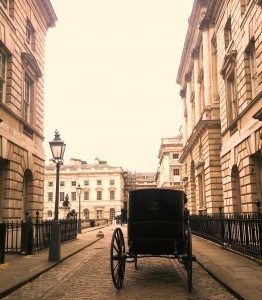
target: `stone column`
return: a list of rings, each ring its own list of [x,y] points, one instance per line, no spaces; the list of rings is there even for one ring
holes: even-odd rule
[[[201,20],[200,29],[202,32],[203,54],[203,59],[204,79],[204,88],[205,106],[211,105],[211,81],[210,62],[210,47],[209,28],[209,20],[205,19]]]
[[[183,119],[183,147],[186,143],[187,139],[187,117],[186,100],[186,91],[187,90],[184,89],[180,90],[180,96],[183,102],[183,114],[184,112]]]
[[[199,48],[194,48],[192,52],[192,58],[194,62],[194,79],[195,97],[195,111],[196,123],[198,122],[201,114],[200,94],[200,84],[198,83],[199,69]]]
[[[185,75],[186,87],[186,104],[188,112],[187,119],[187,133],[188,137],[191,135],[193,127],[192,103],[191,100],[191,80],[192,74],[193,73],[189,72]]]

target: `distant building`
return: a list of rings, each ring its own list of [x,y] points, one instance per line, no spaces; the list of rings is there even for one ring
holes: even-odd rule
[[[39,210],[41,218],[43,207],[44,170],[45,158],[43,146],[44,134],[43,126],[44,110],[44,76],[45,54],[45,40],[48,29],[54,26],[57,19],[50,0],[35,1],[31,0],[1,0],[0,5],[0,129],[0,220],[24,219],[26,210],[33,217],[37,216],[35,211]]]
[[[121,209],[124,205],[124,177],[122,167],[115,167],[108,165],[106,161],[101,161],[97,158],[94,164],[88,164],[84,161],[72,158],[69,165],[60,165],[60,175],[59,180],[60,184],[59,189],[59,218],[61,219],[66,218],[69,211],[74,209],[79,217],[79,197],[76,190],[79,184],[83,188],[80,200],[80,215],[81,219],[112,219],[117,215],[121,213]],[[45,166],[44,203],[44,219],[54,219],[55,199],[56,168],[55,165],[51,160],[51,164]],[[69,205],[65,205],[66,198],[68,197]]]
[[[183,135],[183,150],[179,161],[183,164],[182,173],[183,184],[188,197],[188,207],[191,213],[219,213],[219,208],[223,207],[225,213],[257,212],[256,202],[262,200],[262,112],[262,65],[261,61],[262,45],[262,1],[240,1],[194,0],[177,77],[177,82],[181,87],[180,94],[184,110]]]
[[[156,177],[157,185],[158,188],[168,188],[180,190],[183,190],[183,185],[181,179],[182,164],[179,161],[182,152],[183,144],[183,138],[181,132],[179,135],[172,138],[163,138],[161,143],[158,156],[159,160],[159,166]]]

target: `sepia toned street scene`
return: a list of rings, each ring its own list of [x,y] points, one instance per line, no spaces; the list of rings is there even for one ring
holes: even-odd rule
[[[262,0],[186,0],[179,4],[171,0],[104,0],[98,1],[80,0],[74,3],[56,0],[0,0],[0,299],[211,299],[262,299],[262,34]]]

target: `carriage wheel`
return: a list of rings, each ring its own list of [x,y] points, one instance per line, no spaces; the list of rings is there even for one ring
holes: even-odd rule
[[[192,289],[192,241],[191,228],[188,228],[187,235],[187,248],[186,250],[187,254],[186,261],[186,266],[188,281],[188,289],[190,293]]]
[[[111,243],[110,255],[111,273],[113,282],[115,287],[119,290],[120,290],[123,284],[125,272],[126,257],[125,250],[125,244],[123,234],[121,229],[120,228],[116,228],[113,233]]]

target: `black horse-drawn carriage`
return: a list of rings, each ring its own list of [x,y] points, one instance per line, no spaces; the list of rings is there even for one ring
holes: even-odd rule
[[[135,190],[130,192],[127,216],[127,229],[128,235],[127,239],[128,245],[128,251],[126,251],[124,237],[121,228],[116,228],[112,236],[110,252],[110,260],[112,279],[114,284],[117,289],[121,289],[124,281],[126,262],[134,262],[137,270],[137,259],[147,257],[159,257],[174,258],[184,265],[187,273],[188,283],[188,288],[191,293],[192,285],[192,261],[194,258],[192,255],[192,245],[191,230],[189,226],[187,209],[185,209],[186,197],[183,191],[164,189],[143,189],[141,190]]]

